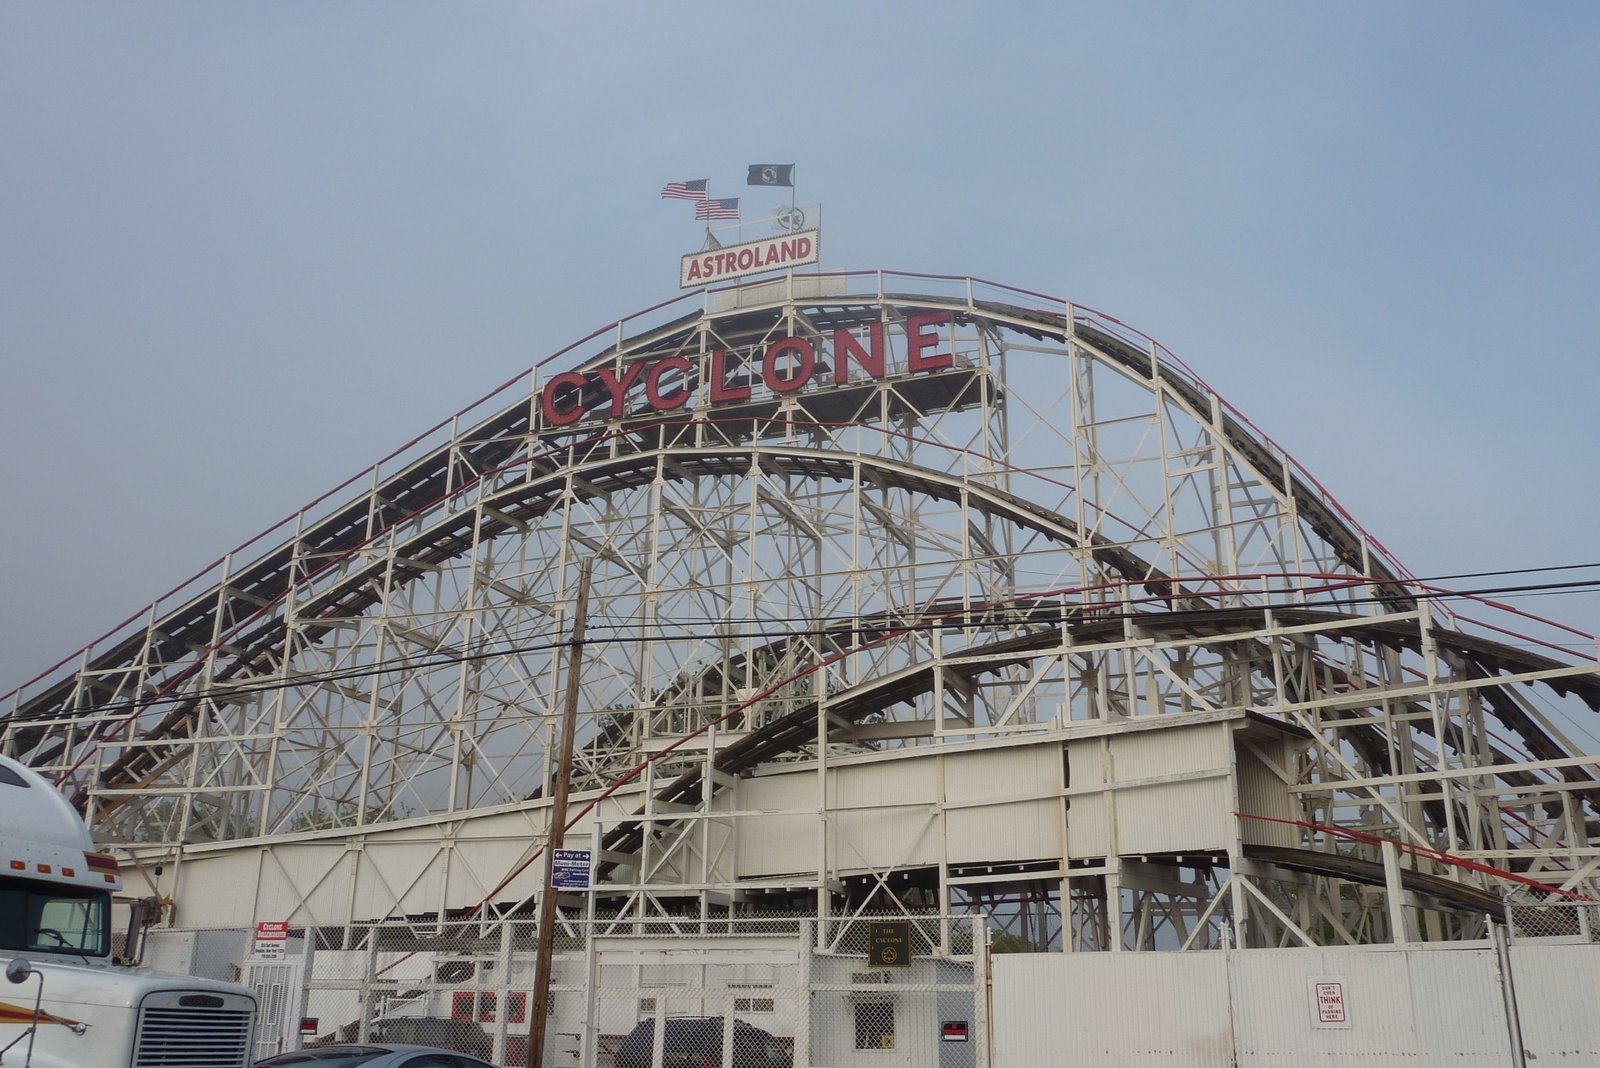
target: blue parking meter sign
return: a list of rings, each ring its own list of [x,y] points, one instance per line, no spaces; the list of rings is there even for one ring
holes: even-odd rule
[[[558,890],[587,890],[591,888],[592,876],[592,851],[588,849],[559,849],[554,852],[552,876],[553,887]]]

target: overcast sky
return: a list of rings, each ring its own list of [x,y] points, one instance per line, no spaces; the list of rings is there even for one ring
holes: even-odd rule
[[[1077,300],[1154,334],[1309,468],[1419,576],[1595,562],[1600,213],[1600,5],[1478,3],[1038,4],[71,3],[11,0],[0,5],[0,352],[5,374],[0,552],[0,691],[12,688],[234,546],[555,349],[611,320],[677,293],[677,259],[701,238],[684,205],[657,197],[664,181],[710,176],[713,194],[775,201],[743,186],[746,163],[795,161],[801,201],[825,206],[824,266],[971,274]],[[1600,601],[1588,594],[1518,603],[1597,630]]]

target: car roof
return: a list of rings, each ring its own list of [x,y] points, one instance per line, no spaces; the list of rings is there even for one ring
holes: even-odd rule
[[[402,1053],[415,1051],[447,1053],[461,1055],[459,1051],[450,1050],[439,1047],[387,1042],[365,1042],[361,1043],[337,1043],[278,1054],[253,1063],[268,1068],[278,1065],[315,1064],[319,1061],[364,1054]]]
[[[720,1033],[724,1025],[723,1017],[689,1016],[670,1016],[664,1018],[665,1030],[680,1032],[707,1029]],[[733,1021],[735,1030],[749,1030],[766,1034],[765,1030],[738,1018]],[[637,1023],[631,1033],[637,1033],[643,1031],[654,1031],[654,1018],[647,1018]]]

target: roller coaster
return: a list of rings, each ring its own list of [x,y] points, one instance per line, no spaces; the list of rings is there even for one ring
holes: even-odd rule
[[[1028,945],[1093,950],[1471,939],[1514,900],[1587,899],[1600,893],[1600,758],[1579,743],[1600,703],[1595,638],[1508,607],[1426,584],[1398,562],[1297,462],[1164,347],[1113,317],[1044,295],[969,278],[852,271],[803,274],[693,292],[597,330],[439,424],[6,697],[0,749],[58,780],[101,838],[119,845],[191,919],[248,926],[263,900],[293,922],[346,923],[395,916],[521,915],[538,891],[529,864],[546,839],[579,567],[593,572],[580,674],[573,830],[599,849],[597,897],[617,916],[994,911]],[[1373,458],[1369,478],[1393,477],[1395,462]]]

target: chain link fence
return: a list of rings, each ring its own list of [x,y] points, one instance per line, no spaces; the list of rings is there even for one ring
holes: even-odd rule
[[[1513,939],[1554,938],[1577,942],[1600,942],[1600,902],[1568,899],[1540,899],[1529,896],[1509,899],[1506,904],[1506,923]]]
[[[896,915],[825,918],[783,916],[703,919],[561,918],[553,949],[544,1064],[553,1068],[799,1068],[864,1065],[987,1068],[986,929],[983,916]],[[292,928],[278,947],[239,931],[152,931],[146,961],[161,970],[210,975],[255,987],[260,1004],[256,1057],[339,1042],[384,1041],[444,1047],[504,1066],[525,1064],[535,978],[537,925],[530,921],[448,925],[395,921],[344,928]]]

